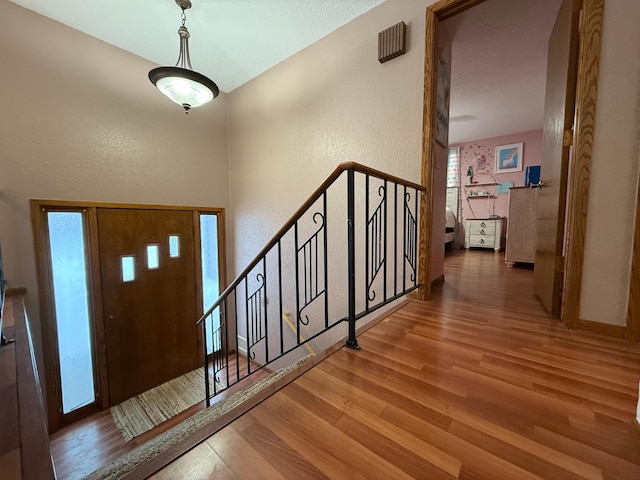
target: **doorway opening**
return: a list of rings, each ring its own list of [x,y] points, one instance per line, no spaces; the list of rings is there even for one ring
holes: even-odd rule
[[[566,260],[559,254],[545,253],[547,264],[551,265],[554,276],[554,292],[558,277],[555,272],[563,272],[563,278],[559,278],[563,294],[561,318],[568,327],[576,327],[578,322],[578,309],[580,298],[580,278],[584,248],[584,240],[578,233],[586,221],[585,189],[589,186],[577,174],[582,166],[588,169],[591,153],[590,147],[593,137],[593,126],[590,122],[594,112],[596,90],[588,86],[597,84],[597,69],[589,68],[599,58],[599,41],[597,47],[581,58],[573,58],[581,83],[577,86],[575,130],[559,132],[556,136],[562,149],[566,149],[572,142],[575,146],[574,157],[574,169],[564,184],[572,193],[567,203],[567,230]],[[445,203],[438,198],[439,178],[444,176],[442,166],[446,159],[446,143],[436,141],[441,129],[439,123],[437,88],[439,84],[438,67],[442,51],[438,36],[440,23],[480,4],[489,3],[482,0],[443,0],[428,7],[426,19],[425,87],[424,108],[422,183],[431,187],[432,195],[425,195],[421,210],[421,230],[424,234],[421,240],[421,249],[424,253],[420,257],[421,281],[425,286],[419,297],[425,299],[430,292],[431,284],[441,266],[437,251],[440,247],[438,240],[439,221],[440,209],[438,202]],[[580,31],[579,44],[591,46],[598,38],[602,23],[602,15],[596,14],[583,16],[587,19]],[[587,0],[571,2],[563,0],[563,4],[571,3],[573,7],[580,5],[588,12],[598,11],[602,4],[597,0]],[[554,207],[561,211],[554,218],[564,217],[564,211],[557,201]],[[464,115],[457,118],[451,118],[451,122],[468,120]],[[573,117],[574,110],[564,109]],[[536,293],[540,282],[536,282]],[[564,125],[559,120],[556,125]]]

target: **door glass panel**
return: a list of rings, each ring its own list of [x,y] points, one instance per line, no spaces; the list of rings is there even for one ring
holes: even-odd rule
[[[202,274],[203,296],[203,308],[205,313],[219,297],[218,239],[218,216],[210,214],[200,214]],[[207,353],[210,354],[221,349],[220,340],[218,336],[214,338],[212,329],[215,330],[220,327],[219,308],[214,313],[212,322],[209,316],[206,321],[206,331]]]
[[[131,255],[127,256],[122,256],[121,260],[122,282],[129,282],[135,280],[135,256]]]
[[[95,391],[89,306],[88,299],[88,278],[86,264],[83,215],[81,212],[48,212],[47,216],[55,308],[55,317],[60,367],[63,413],[65,414],[95,401]]]
[[[180,242],[179,244],[180,236],[178,235],[170,235],[169,238],[169,257],[172,258],[176,258],[180,256]]]
[[[147,265],[148,269],[155,269],[159,268],[159,245],[147,245]]]

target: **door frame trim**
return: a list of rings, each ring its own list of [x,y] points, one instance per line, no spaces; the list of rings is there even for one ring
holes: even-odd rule
[[[194,219],[194,232],[196,271],[196,285],[201,287],[199,260],[200,256],[199,213],[218,214],[219,285],[226,285],[225,209],[216,207],[179,206],[73,201],[41,199],[31,199],[30,203],[38,283],[45,378],[46,406],[49,428],[49,433],[53,433],[63,426],[91,413],[108,408],[109,404],[105,335],[103,317],[97,221],[98,208],[121,209],[191,211]],[[81,211],[85,213],[84,224],[87,231],[85,241],[89,288],[90,325],[95,358],[94,372],[98,396],[95,403],[64,415],[62,413],[59,364],[57,352],[57,339],[54,328],[55,312],[53,301],[53,290],[51,280],[51,266],[44,213],[51,210],[70,211]],[[202,294],[196,293],[196,312],[202,312]],[[203,340],[199,338],[200,349]]]
[[[582,22],[580,34],[576,95],[576,108],[574,124],[573,153],[570,168],[565,231],[566,245],[565,273],[563,281],[561,316],[568,328],[577,328],[585,323],[580,321],[580,303],[587,221],[588,200],[595,129],[595,122],[604,7],[604,0],[583,0]]]
[[[570,195],[567,201],[568,217],[565,233],[567,257],[565,263],[561,316],[566,326],[574,329],[579,323],[579,309],[584,251],[588,196],[593,139],[595,131],[595,118],[601,37],[604,0],[583,0],[584,20],[580,36],[581,48],[578,70],[578,89],[576,95],[576,119],[574,127],[574,143],[576,149],[569,177]],[[442,0],[428,7],[426,11],[424,78],[423,143],[421,170],[421,181],[428,193],[422,196],[420,207],[420,218],[419,281],[424,286],[418,293],[418,298],[426,299],[431,292],[431,272],[433,220],[433,191],[435,143],[436,67],[439,22],[479,4],[485,0]]]

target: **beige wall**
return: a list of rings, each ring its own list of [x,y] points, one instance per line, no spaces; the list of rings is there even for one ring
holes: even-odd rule
[[[580,319],[624,326],[626,322],[635,209],[637,205],[637,195],[640,135],[640,27],[640,3],[636,0],[607,0],[605,6],[601,58],[591,182],[589,196],[583,279],[580,310]]]
[[[133,203],[190,205],[228,207],[228,175],[226,106],[227,98],[223,95],[211,105],[185,115],[181,109],[159,93],[146,78],[154,64],[22,8],[5,0],[0,0],[0,106],[0,234],[7,280],[13,285],[28,287],[27,304],[30,317],[35,321],[37,341],[40,337],[37,297],[37,283],[29,205],[31,198]]]
[[[425,4],[424,0],[389,0],[236,90],[229,97],[230,140],[230,188],[235,246],[235,268],[240,271],[299,206],[341,162],[354,161],[417,182],[420,178]],[[377,33],[400,21],[407,23],[408,53],[381,65],[377,59]]]

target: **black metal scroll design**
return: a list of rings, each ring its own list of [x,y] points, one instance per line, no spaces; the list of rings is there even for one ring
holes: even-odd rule
[[[405,219],[404,246],[404,256],[412,271],[410,278],[413,283],[416,279],[417,249],[417,223],[416,218],[411,211],[409,203],[412,195],[408,192],[405,193],[404,212]]]
[[[226,329],[223,322],[219,327],[213,330],[212,334],[213,352],[212,364],[214,376],[217,382],[221,381],[219,373],[226,368],[227,364],[226,341]]]
[[[266,306],[265,277],[261,274],[256,275],[259,286],[246,300],[247,317],[249,330],[247,333],[247,338],[248,350],[252,359],[255,359],[255,352],[250,349],[265,338]]]
[[[384,234],[384,230],[386,223],[385,216],[387,199],[385,186],[380,186],[378,190],[379,197],[382,197],[378,207],[367,221],[368,239],[367,251],[368,255],[367,262],[369,263],[367,283],[367,295],[370,302],[376,299],[376,293],[372,286],[380,270],[386,261],[386,238]]]
[[[321,212],[316,212],[313,216],[313,220],[315,224],[319,224],[318,228],[303,245],[299,247],[297,251],[298,259],[298,265],[301,265],[301,270],[296,277],[296,286],[299,298],[300,307],[298,311],[298,321],[304,325],[309,325],[309,317],[303,312],[312,302],[325,293],[326,289],[324,272],[327,264],[327,253],[326,242],[322,246],[322,255],[319,254],[319,239],[322,240],[321,235],[326,227],[325,224],[325,217]],[[303,278],[302,293],[299,283],[300,273]]]
[[[347,324],[347,348],[358,349],[356,322],[421,286],[417,284],[418,200],[424,187],[357,164],[346,164],[339,167],[307,200],[199,319],[203,336],[203,366],[207,407],[216,395],[282,358],[305,343],[310,342],[343,323]],[[347,295],[333,295],[331,282],[346,279]],[[285,328],[290,322],[286,310],[295,311],[294,343]],[[361,183],[355,181],[358,173],[364,181],[364,210],[356,207],[356,199],[361,199]],[[332,199],[332,211],[339,215],[329,223],[328,197]],[[334,242],[347,247],[344,253],[327,247]],[[346,201],[345,212],[337,212],[338,202]],[[301,236],[299,227],[302,218],[306,226]],[[337,180],[346,173],[346,185]],[[301,332],[303,324],[307,326],[304,337]],[[370,177],[376,179],[370,190]],[[216,312],[220,313],[220,327],[217,321]],[[344,218],[344,228],[337,226]],[[212,384],[213,374],[218,381]],[[379,199],[375,203],[376,188]]]

